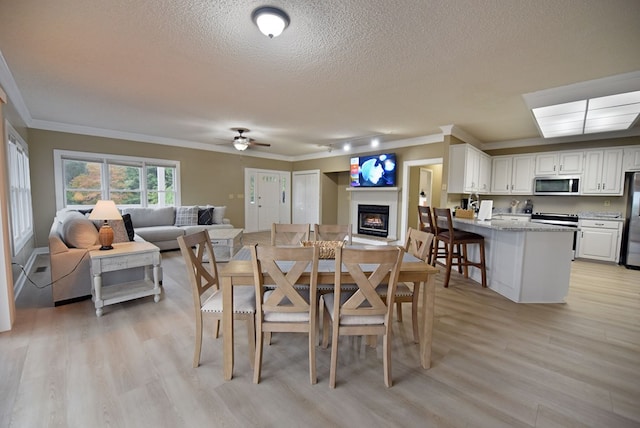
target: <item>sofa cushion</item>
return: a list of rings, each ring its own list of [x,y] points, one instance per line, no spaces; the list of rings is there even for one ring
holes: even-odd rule
[[[136,234],[143,239],[148,242],[158,242],[172,240],[176,240],[178,236],[183,236],[185,233],[184,229],[182,228],[171,225],[172,226],[156,226],[141,228],[136,227]],[[177,246],[177,240],[176,243]]]
[[[213,224],[213,214],[214,210],[213,206],[208,208],[199,208],[198,211],[198,225],[209,225]]]
[[[139,207],[131,208],[122,208],[122,214],[130,214],[134,228],[157,226],[163,226],[174,225],[175,221],[175,207],[170,206],[168,207],[146,208]]]
[[[175,226],[190,226],[198,224],[198,206],[181,206],[176,208]]]
[[[62,224],[62,237],[67,246],[72,247],[85,249],[95,245],[98,240],[98,231],[93,222],[85,218],[79,213],[79,217],[75,216],[67,216]]]

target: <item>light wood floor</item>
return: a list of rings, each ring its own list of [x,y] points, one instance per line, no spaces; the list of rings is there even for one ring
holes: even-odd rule
[[[619,266],[579,261],[573,262],[570,293],[566,304],[542,305],[519,305],[454,274],[448,290],[438,286],[432,369],[419,369],[418,348],[412,341],[409,308],[405,308],[405,323],[394,323],[393,388],[386,389],[383,382],[381,344],[375,349],[369,348],[358,338],[341,338],[337,389],[328,388],[330,350],[317,349],[318,385],[309,385],[306,341],[303,335],[277,334],[265,349],[261,384],[254,386],[246,352],[246,330],[241,322],[236,328],[238,354],[233,381],[222,381],[222,341],[211,338],[211,329],[206,329],[200,368],[191,368],[194,337],[192,301],[179,251],[163,252],[164,280],[163,300],[156,304],[151,297],[107,307],[103,317],[96,318],[91,300],[55,308],[49,306],[51,292],[28,285],[18,300],[17,320],[12,331],[0,334],[0,427],[248,427],[407,426],[472,427],[640,427],[640,271],[631,271]],[[31,275],[40,285],[48,280],[48,272]],[[35,266],[47,266],[44,256]],[[245,244],[257,237],[247,234]]]

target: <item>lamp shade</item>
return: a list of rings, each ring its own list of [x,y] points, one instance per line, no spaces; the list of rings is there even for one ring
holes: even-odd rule
[[[260,7],[254,10],[252,14],[252,18],[262,33],[271,38],[278,37],[289,24],[290,20],[288,15],[279,8],[265,6],[267,7]]]
[[[111,200],[99,200],[96,204],[89,216],[89,220],[118,220],[123,219],[115,203]]]

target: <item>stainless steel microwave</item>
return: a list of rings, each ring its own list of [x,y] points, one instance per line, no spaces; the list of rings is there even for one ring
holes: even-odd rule
[[[534,195],[579,195],[580,189],[580,177],[568,177],[570,176],[563,177],[556,176],[552,177],[536,177],[534,180]]]

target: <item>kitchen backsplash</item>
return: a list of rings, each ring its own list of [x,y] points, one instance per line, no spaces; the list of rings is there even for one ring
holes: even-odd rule
[[[533,203],[533,212],[549,212],[575,214],[582,212],[603,213],[620,213],[624,214],[626,210],[626,199],[622,196],[615,197],[611,196],[543,196],[521,195],[480,195],[480,200],[493,200],[494,212],[510,212],[511,203],[514,199],[521,202],[517,207],[516,212],[522,212],[526,200],[531,199]],[[448,207],[454,207],[460,205],[460,197],[469,197],[467,195],[450,194],[448,200]],[[605,206],[605,201],[609,202],[609,206]]]

